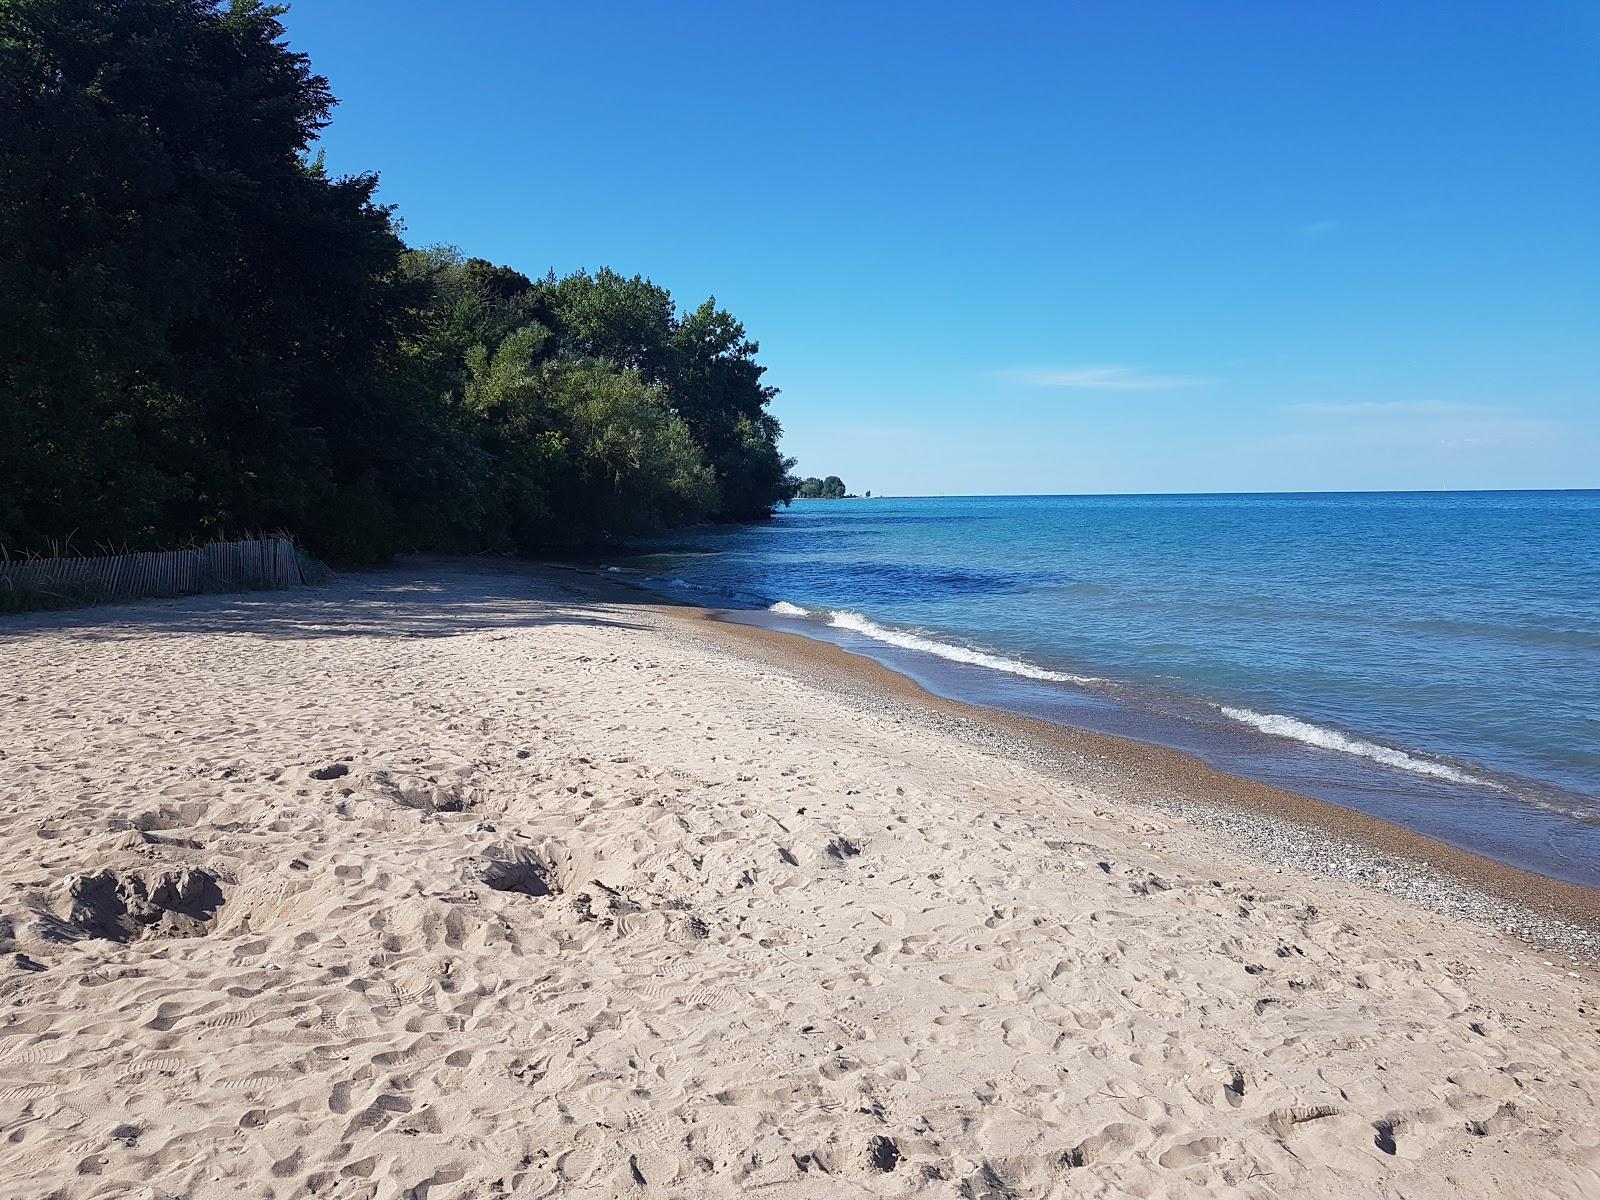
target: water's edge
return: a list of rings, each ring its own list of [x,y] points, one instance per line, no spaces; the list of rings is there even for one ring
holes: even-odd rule
[[[1573,813],[1517,801],[1516,820],[1499,819],[1508,800],[1496,782],[1474,775],[1463,765],[1432,759],[1283,716],[1230,710],[1181,697],[1162,695],[1092,676],[1047,670],[1016,659],[883,624],[860,614],[812,610],[783,601],[762,607],[736,607],[676,580],[655,579],[611,568],[611,578],[668,601],[706,606],[721,620],[822,641],[871,660],[942,698],[1088,732],[1127,739],[1186,754],[1224,773],[1370,815],[1456,848],[1542,877],[1587,888],[1600,888],[1600,825]]]
[[[902,642],[861,634],[849,624],[833,624],[762,610],[725,609],[723,618],[829,642],[907,676],[934,695],[1096,733],[1128,738],[1188,754],[1221,771],[1373,815],[1460,849],[1542,876],[1587,887],[1600,887],[1600,825],[1573,813],[1507,798],[1496,784],[1459,767],[1271,714],[1235,714],[1182,698],[1163,696],[1086,677],[1035,678],[993,669],[988,663],[952,661],[918,644],[915,635]],[[1515,820],[1499,819],[1508,803],[1516,805]]]
[[[667,596],[864,655],[947,698],[1181,751],[1227,773],[1342,806],[1550,878],[1600,886],[1600,492],[1167,497],[969,497],[814,505],[759,527],[695,529],[616,551],[600,570]]]
[[[680,598],[655,596],[646,589],[630,588],[663,600],[663,610],[711,631],[733,653],[780,665],[828,692],[839,674],[885,699],[913,703],[937,719],[955,717],[956,725],[938,727],[965,730],[981,745],[1006,755],[1020,750],[1028,762],[1058,763],[1076,777],[1085,769],[1114,796],[1122,789],[1249,843],[1245,849],[1290,868],[1328,874],[1405,897],[1432,911],[1481,921],[1534,942],[1566,945],[1574,934],[1587,946],[1600,925],[1600,888],[1559,880],[1482,855],[1362,812],[1217,770],[1191,754],[1132,738],[1094,732],[930,691],[908,674],[826,638],[816,638],[751,619],[749,610],[709,609]]]

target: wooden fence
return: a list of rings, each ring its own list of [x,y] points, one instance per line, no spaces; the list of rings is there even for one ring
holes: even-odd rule
[[[201,593],[291,587],[323,582],[333,574],[321,563],[307,555],[287,535],[210,543],[183,549],[84,557],[37,557],[0,560],[0,611],[58,607],[150,597],[170,597]]]

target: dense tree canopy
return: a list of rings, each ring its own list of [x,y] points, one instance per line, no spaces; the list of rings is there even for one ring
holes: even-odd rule
[[[843,481],[837,476],[831,475],[825,478],[808,477],[800,482],[795,492],[799,498],[808,499],[820,498],[825,499],[845,498],[848,493]]]
[[[340,561],[374,559],[405,548],[515,549],[613,539],[695,520],[760,518],[794,494],[754,341],[714,300],[680,313],[665,288],[611,271],[535,278],[449,249],[407,250],[390,209],[375,202],[376,176],[331,178],[310,150],[336,102],[305,56],[286,47],[278,9],[251,0],[0,0],[0,407],[0,545],[31,551],[57,541],[149,545],[244,528],[287,528]]]

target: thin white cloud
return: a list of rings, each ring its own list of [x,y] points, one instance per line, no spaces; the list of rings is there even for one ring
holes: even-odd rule
[[[1330,219],[1322,219],[1305,224],[1299,227],[1297,231],[1300,235],[1307,237],[1324,237],[1334,232],[1340,227],[1341,221]]]
[[[1283,406],[1287,411],[1315,415],[1383,417],[1387,416],[1402,417],[1459,415],[1500,413],[1506,411],[1502,407],[1440,400],[1421,400],[1417,401],[1375,402],[1293,403]]]
[[[1153,373],[1134,367],[1111,365],[1013,368],[998,372],[998,376],[1009,381],[1037,387],[1097,391],[1161,391],[1198,386],[1208,381],[1196,377]]]

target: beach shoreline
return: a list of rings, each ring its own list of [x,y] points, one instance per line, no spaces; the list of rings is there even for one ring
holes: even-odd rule
[[[1498,862],[1589,888],[1600,887],[1600,786],[1591,715],[1599,704],[1594,569],[1586,531],[1595,527],[1595,495],[1451,494],[1435,496],[1386,495],[956,498],[780,514],[770,527],[683,530],[608,559],[620,574],[690,602],[738,611],[735,619],[828,642],[874,659],[941,696],[1181,751],[1225,772],[1371,815]]]
[[[1592,954],[1600,952],[1600,890],[1555,879],[1471,852],[1367,813],[1219,770],[1182,751],[934,694],[890,666],[827,641],[743,621],[740,612],[703,606],[636,585],[587,565],[552,564],[550,569],[573,574],[598,599],[619,599],[641,594],[666,617],[688,624],[718,645],[755,660],[787,669],[819,686],[848,692],[870,704],[876,696],[906,705],[923,718],[944,719],[948,732],[974,739],[987,748],[1061,770],[1130,799],[1183,812],[1245,841],[1241,849],[1280,863],[1395,892],[1435,910],[1461,914],[1533,940]],[[1238,821],[1252,818],[1267,823],[1245,831]]]
[[[601,572],[457,558],[409,562],[312,588],[27,616],[2,623],[0,878],[0,1166],[19,1199],[87,1200],[138,1187],[205,1200],[233,1197],[668,1197],[1187,1197],[1589,1195],[1600,1187],[1600,1062],[1593,966],[1579,940],[1548,936],[1579,907],[1522,881],[1519,895],[1548,914],[1518,925],[1500,900],[1476,904],[1275,859],[1260,830],[1367,864],[1356,830],[1304,836],[1295,809],[1173,757],[946,702],[844,650],[727,624],[710,611],[658,603]]]
[[[978,739],[1026,756],[1032,761],[1091,773],[1100,785],[1181,811],[1202,811],[1218,825],[1231,825],[1216,809],[1251,816],[1320,835],[1324,856],[1352,850],[1398,869],[1402,863],[1429,870],[1509,906],[1499,917],[1516,908],[1591,932],[1600,931],[1600,890],[1551,878],[1466,851],[1372,815],[1221,771],[1184,752],[1137,740],[1093,732],[929,693],[914,681],[875,661],[820,640],[729,620],[715,610],[673,605],[664,611],[713,625],[715,636],[744,653],[786,662],[815,681],[849,682],[965,724]],[[1542,932],[1564,943],[1573,940],[1553,925]],[[1434,903],[1454,908],[1460,897],[1433,896]],[[1369,872],[1362,882],[1378,882]]]

